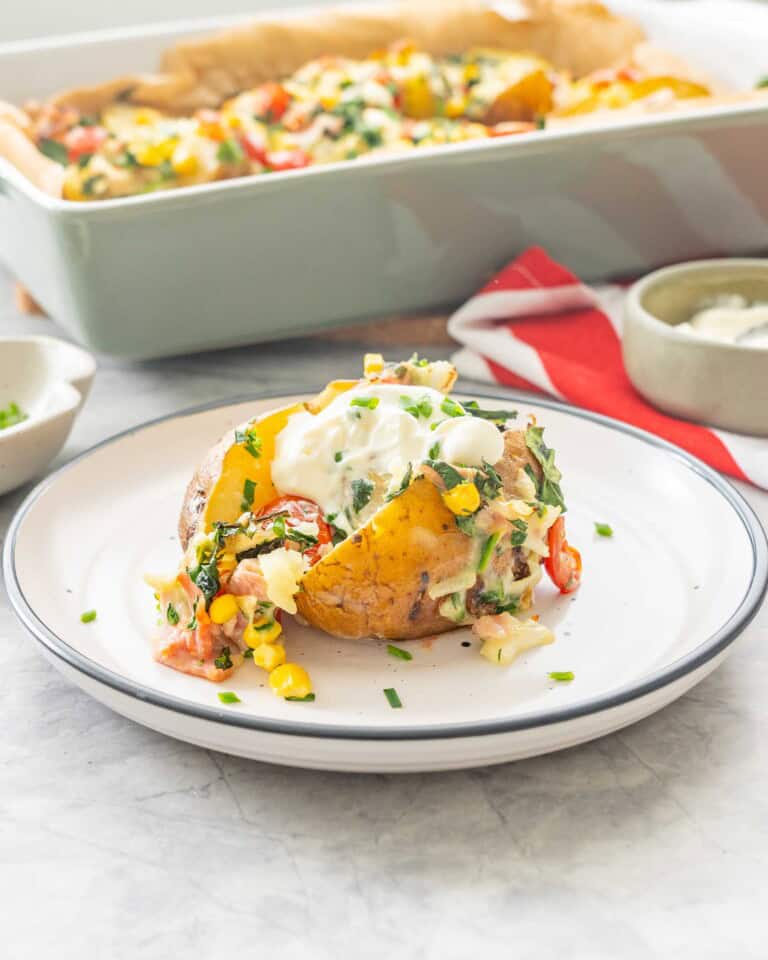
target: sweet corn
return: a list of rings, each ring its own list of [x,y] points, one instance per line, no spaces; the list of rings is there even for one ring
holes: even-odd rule
[[[364,357],[364,376],[368,377],[382,372],[384,364],[384,360],[382,354],[368,353]]]
[[[174,154],[172,164],[174,172],[180,176],[192,176],[198,172],[199,166],[199,162],[197,156],[185,150],[177,150]]]
[[[320,103],[324,110],[329,111],[333,110],[337,105],[339,101],[338,96],[330,95],[325,95],[320,98]]]
[[[239,611],[239,607],[236,598],[231,594],[222,594],[214,599],[211,604],[209,610],[209,615],[212,621],[217,624],[223,624],[237,615]]]
[[[278,643],[265,643],[259,644],[253,648],[253,659],[255,664],[269,672],[284,664],[286,659],[286,652],[284,646]]]
[[[267,620],[261,623],[248,624],[243,634],[243,638],[248,646],[255,649],[258,645],[265,644],[274,643],[282,633],[282,628],[280,623],[275,620],[271,621]]]
[[[432,117],[435,112],[435,100],[427,77],[423,75],[415,75],[410,77],[404,82],[402,90],[402,106],[405,116],[416,119],[424,119]]]
[[[474,483],[464,482],[446,491],[442,495],[443,501],[451,512],[459,516],[468,516],[477,511],[480,505],[480,495]]]
[[[308,696],[312,691],[311,680],[306,670],[297,664],[291,663],[286,663],[277,667],[270,673],[269,684],[275,694],[284,698],[290,697],[301,698]]]
[[[466,108],[466,99],[462,97],[450,97],[445,103],[445,115],[449,118],[455,119],[462,116]]]
[[[159,118],[159,114],[153,111],[144,109],[136,110],[134,117],[134,122],[138,125],[151,125]]]
[[[167,138],[157,143],[146,145],[139,150],[136,154],[136,158],[139,164],[143,166],[159,166],[163,161],[171,159],[176,147],[176,140],[173,138]]]
[[[79,201],[85,199],[79,180],[76,175],[69,175],[63,184],[62,192],[65,199],[73,201]]]
[[[465,83],[466,83],[480,79],[480,69],[477,63],[471,62],[465,65],[463,73]]]

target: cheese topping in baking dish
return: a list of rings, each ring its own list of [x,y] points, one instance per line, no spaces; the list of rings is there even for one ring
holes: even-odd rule
[[[316,416],[306,411],[294,414],[276,439],[275,457],[272,466],[272,478],[279,491],[313,500],[342,529],[351,530],[360,525],[400,487],[409,470],[428,459],[476,467],[499,461],[504,449],[502,435],[490,421],[467,416],[460,404],[433,388],[395,384],[363,384],[340,395]]]
[[[353,159],[365,155],[534,131],[544,126],[550,117],[566,117],[625,107],[637,101],[708,96],[708,88],[673,76],[650,76],[638,67],[606,70],[576,79],[532,53],[476,48],[453,56],[434,57],[404,41],[359,61],[330,55],[311,61],[280,82],[270,82],[236,95],[215,110],[203,109],[191,116],[172,116],[153,109],[116,102],[91,117],[71,108],[52,104],[28,108],[37,145],[45,155],[65,166],[64,197],[71,200],[95,200]]]

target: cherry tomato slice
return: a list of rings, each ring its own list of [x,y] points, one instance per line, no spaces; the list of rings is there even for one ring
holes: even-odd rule
[[[76,163],[84,155],[94,153],[106,139],[108,134],[104,128],[96,125],[90,126],[78,125],[69,130],[63,139],[68,151],[68,158],[70,163]]]
[[[559,517],[548,532],[549,557],[545,558],[545,567],[550,577],[561,593],[566,594],[573,592],[580,586],[581,580],[582,563],[579,551],[568,544],[565,535],[565,523],[563,517]]]
[[[310,164],[310,157],[302,149],[293,149],[295,150],[271,151],[266,154],[266,165],[274,171],[283,171],[304,168]]]
[[[262,141],[252,134],[246,133],[241,136],[241,143],[248,157],[252,160],[266,166],[268,162],[267,157],[267,151],[266,147]]]
[[[257,92],[255,102],[255,114],[260,117],[264,117],[272,122],[280,120],[290,104],[291,96],[281,84],[270,82],[262,85]]]
[[[312,565],[321,558],[321,549],[323,545],[331,542],[331,531],[318,504],[307,499],[291,495],[285,495],[274,500],[264,506],[257,515],[255,519],[270,518],[280,514],[285,515],[286,527],[294,527],[303,522],[316,523],[318,528],[317,543],[302,551]]]

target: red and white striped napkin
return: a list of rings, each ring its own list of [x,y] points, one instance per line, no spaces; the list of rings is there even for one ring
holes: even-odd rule
[[[688,422],[665,414],[650,405],[635,390],[625,372],[621,354],[621,307],[625,289],[619,285],[588,287],[539,248],[531,248],[503,269],[479,292],[454,313],[449,322],[449,333],[464,346],[452,359],[461,375],[510,387],[546,393],[564,401],[627,422],[674,443],[723,473],[768,489],[768,439],[737,434]]]

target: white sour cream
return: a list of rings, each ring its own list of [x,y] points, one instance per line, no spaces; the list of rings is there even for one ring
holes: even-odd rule
[[[503,436],[491,422],[470,416],[448,417],[441,407],[446,397],[438,391],[428,387],[391,384],[361,384],[336,398],[316,416],[306,412],[295,413],[277,437],[272,470],[273,481],[280,492],[305,497],[318,503],[326,514],[336,514],[336,524],[349,530],[364,522],[383,501],[386,494],[398,488],[410,464],[415,468],[428,457],[435,444],[440,444],[437,458],[455,464],[480,467],[484,461],[494,464],[503,457]],[[373,484],[369,503],[360,511],[354,511],[355,480]]]
[[[689,321],[677,325],[676,329],[703,338],[741,345],[768,348],[768,302],[750,302],[739,294],[723,294],[706,301],[693,315]]]

